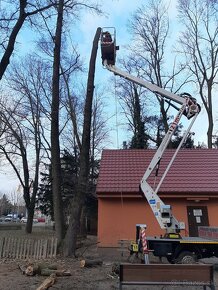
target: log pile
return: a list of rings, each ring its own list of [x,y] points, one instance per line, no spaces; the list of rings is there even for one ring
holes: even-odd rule
[[[56,264],[40,263],[29,263],[29,264],[25,266],[19,265],[21,264],[18,265],[23,274],[27,276],[41,275],[42,276],[48,276],[43,282],[36,290],[45,290],[52,286],[56,281],[57,277],[70,276],[71,274],[69,270],[63,269],[58,268]]]
[[[51,267],[50,265],[42,264],[30,264],[26,267],[25,274],[26,275],[28,276],[41,275],[42,270],[44,269],[48,269],[57,270],[57,267]],[[49,276],[51,273],[48,275]]]
[[[32,264],[34,263],[30,263],[25,267],[19,264],[19,267],[23,274],[27,275],[28,276],[40,275],[43,276],[49,276],[53,274],[54,274],[57,276],[70,276],[71,274],[68,270],[64,269],[58,269],[57,265],[56,264],[38,263]]]

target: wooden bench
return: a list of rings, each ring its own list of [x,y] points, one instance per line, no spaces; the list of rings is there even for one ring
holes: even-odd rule
[[[215,290],[213,265],[199,264],[136,264],[120,264],[120,290],[124,285],[128,286],[135,285],[166,285],[175,286],[179,285],[188,286],[203,286],[203,289],[207,289],[207,285],[211,290]]]

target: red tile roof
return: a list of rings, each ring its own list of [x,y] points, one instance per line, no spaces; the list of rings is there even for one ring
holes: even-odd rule
[[[177,156],[160,188],[159,193],[194,193],[207,194],[218,193],[218,149],[181,149]],[[138,193],[140,181],[144,174],[151,159],[155,152],[155,150],[149,149],[146,150],[129,149],[125,150],[103,150],[100,168],[100,172],[97,187],[97,194],[113,194],[123,192],[121,193],[129,194]],[[160,164],[158,180],[160,178],[164,169],[168,164],[175,150],[169,149],[165,151]],[[152,173],[147,182],[153,187],[154,181],[154,173]]]

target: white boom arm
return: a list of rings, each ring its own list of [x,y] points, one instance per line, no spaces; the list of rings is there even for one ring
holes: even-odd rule
[[[182,104],[186,103],[186,102],[185,98],[167,91],[165,89],[161,88],[154,84],[148,82],[137,77],[131,75],[126,72],[123,71],[113,65],[108,65],[107,60],[105,60],[103,64],[104,64],[105,67],[116,75],[118,75],[124,78],[137,84],[146,88],[155,93],[158,93],[159,95],[167,97],[167,98],[176,102],[180,104]]]
[[[153,157],[140,183],[141,189],[149,204],[159,224],[162,229],[166,229],[167,233],[174,233],[180,231],[180,224],[174,216],[172,215],[171,206],[165,204],[159,197],[157,193],[163,181],[173,162],[174,161],[179,150],[186,139],[195,120],[200,111],[200,107],[197,103],[195,99],[190,96],[189,94],[177,95],[167,91],[165,89],[161,88],[154,84],[152,84],[121,70],[115,66],[115,54],[116,48],[114,42],[110,42],[109,46],[105,46],[105,42],[101,45],[102,53],[103,65],[111,72],[150,90],[151,91],[160,95],[160,96],[173,101],[181,105],[181,107],[178,112],[174,120],[170,126],[168,131],[162,141],[159,147]],[[153,170],[159,166],[159,163],[176,129],[179,122],[183,115],[184,115],[191,120],[187,129],[184,134],[182,139],[180,143],[161,178],[155,190],[149,185],[147,181]]]

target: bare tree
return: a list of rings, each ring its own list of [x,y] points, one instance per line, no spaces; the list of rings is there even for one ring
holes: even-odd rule
[[[13,216],[17,222],[19,220],[18,217],[19,215],[20,217],[20,210],[22,210],[22,209],[25,204],[23,197],[23,195],[21,191],[17,190],[14,190],[10,192],[10,199],[13,206],[12,211]]]
[[[125,115],[128,121],[128,128],[133,134],[130,144],[130,148],[137,148],[139,149],[146,148],[148,144],[147,140],[153,138],[147,134],[146,135],[145,123],[144,121],[147,114],[146,109],[146,105],[148,101],[145,96],[146,94],[145,89],[123,78],[119,78],[116,82],[116,92],[118,96],[120,104]],[[138,77],[142,78],[142,73],[141,69],[138,69],[137,60],[130,57],[127,61],[123,60],[120,61],[120,65],[129,73],[137,76]]]
[[[80,168],[78,182],[77,190],[71,204],[71,212],[69,224],[67,232],[65,239],[65,255],[68,256],[75,254],[76,247],[76,243],[82,209],[84,204],[87,187],[87,183],[89,174],[89,162],[90,158],[89,156],[90,152],[91,126],[92,108],[94,88],[95,65],[97,53],[98,46],[98,42],[100,37],[101,30],[102,29],[98,28],[94,38],[89,67],[89,71],[87,83],[86,102],[85,100],[84,115],[83,130],[82,139],[80,159]]]
[[[61,194],[61,168],[60,155],[59,126],[59,119],[60,97],[60,83],[61,61],[61,51],[63,40],[64,20],[64,16],[70,16],[70,12],[71,13],[76,15],[81,8],[86,8],[91,9],[94,11],[100,12],[98,5],[90,3],[87,1],[68,1],[60,0],[56,3],[57,10],[56,29],[55,28],[54,38],[50,32],[50,35],[54,43],[53,66],[52,89],[51,121],[51,151],[52,173],[52,189],[53,193],[54,215],[56,229],[56,233],[58,240],[59,245],[64,237],[65,232],[64,225],[63,207],[62,203]]]
[[[217,1],[203,0],[179,0],[179,13],[181,21],[185,27],[180,38],[180,43],[183,49],[182,51],[186,57],[186,65],[193,78],[193,82],[199,92],[202,101],[207,113],[208,123],[207,138],[208,148],[212,148],[213,126],[214,128],[213,113],[213,98],[215,87],[217,84],[218,60],[218,15],[217,13],[218,5]]]
[[[134,36],[133,38],[138,46],[134,45],[134,49],[137,53],[140,58],[140,62],[137,60],[137,65],[141,67],[140,70],[144,72],[144,76],[151,82],[156,84],[160,87],[166,88],[169,84],[169,79],[165,78],[164,67],[164,60],[166,43],[169,32],[169,23],[166,6],[164,5],[162,1],[150,0],[147,5],[137,9],[132,18],[130,22],[130,30]],[[164,123],[166,133],[168,129],[167,115],[168,105],[165,109],[165,101],[157,95],[156,96],[160,106],[160,110],[163,117],[162,119]],[[170,90],[173,88],[171,86]]]
[[[129,60],[132,70],[138,71],[138,76],[167,90],[177,93],[188,80],[185,76],[180,85],[176,81],[176,77],[180,76],[184,68],[181,65],[180,69],[176,64],[176,58],[171,56],[171,61],[166,62],[167,55],[172,48],[169,44],[169,37],[170,39],[169,30],[170,26],[168,14],[168,8],[163,1],[153,0],[149,0],[147,4],[139,7],[133,15],[129,22],[129,29],[132,35],[133,40],[130,46],[130,55]],[[167,102],[156,93],[157,104],[153,101],[153,106],[157,108],[159,104],[160,119],[164,126],[164,131],[167,132],[169,127],[169,121],[170,107],[169,102]],[[158,136],[151,136],[148,129],[145,136],[152,141],[158,143]],[[142,121],[148,120],[149,115],[147,109],[147,113],[143,120],[142,115],[141,118]],[[147,90],[146,95],[146,99],[149,100],[150,93]],[[141,106],[143,103],[142,98],[143,94],[140,97]],[[145,128],[149,126],[145,123]],[[144,111],[141,107],[141,113]],[[158,117],[156,112],[156,114],[156,120]],[[140,104],[139,102],[134,104]]]
[[[23,190],[23,194],[28,214],[28,218],[26,228],[26,233],[31,233],[32,229],[32,224],[34,213],[35,203],[39,179],[39,171],[41,159],[42,142],[41,135],[41,129],[44,125],[42,120],[43,114],[42,100],[44,95],[44,88],[42,84],[46,77],[45,65],[43,68],[42,63],[31,57],[31,58],[22,63],[13,66],[13,68],[10,72],[9,83],[10,83],[11,93],[14,92],[15,97],[7,102],[1,103],[0,112],[0,117],[1,121],[4,125],[0,141],[0,151],[7,160],[16,174]]]
[[[52,7],[54,3],[50,1],[32,1],[30,2],[26,0],[20,0],[18,1],[10,1],[10,3],[7,1],[2,1],[1,5],[0,22],[1,35],[0,42],[0,47],[2,51],[2,54],[0,62],[0,80],[1,80],[10,62],[11,57],[14,50],[15,45],[18,34],[23,26],[26,20],[31,20],[31,16],[35,15]]]
[[[93,161],[98,157],[100,152],[101,152],[102,148],[107,141],[108,137],[108,133],[107,121],[108,121],[105,117],[105,111],[104,113],[105,104],[103,99],[104,95],[104,89],[103,91],[97,87],[95,85],[95,94],[93,98],[92,118],[91,129],[91,146],[90,152],[91,160]]]
[[[53,196],[54,214],[56,234],[58,239],[59,245],[64,237],[64,223],[63,204],[61,196],[61,166],[60,153],[59,130],[59,118],[60,96],[60,63],[62,30],[63,24],[64,0],[59,0],[57,8],[57,17],[55,37],[54,44],[54,57],[53,66],[52,89],[52,93],[51,116],[51,156],[52,178],[52,190]]]

